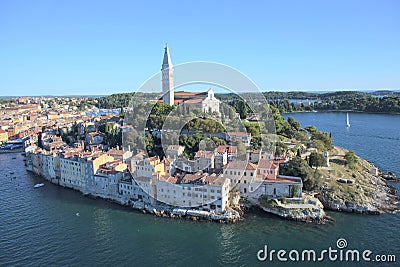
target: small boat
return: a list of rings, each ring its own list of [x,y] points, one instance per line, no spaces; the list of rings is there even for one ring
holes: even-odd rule
[[[35,184],[34,187],[35,188],[43,187],[45,184],[41,183],[37,184]]]
[[[346,124],[349,129],[350,127],[349,119],[349,115],[347,112],[346,116],[347,116]]]
[[[8,172],[11,174],[14,174],[14,172],[12,171]]]

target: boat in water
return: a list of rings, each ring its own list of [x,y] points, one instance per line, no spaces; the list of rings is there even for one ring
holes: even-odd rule
[[[350,128],[349,116],[348,112],[346,115],[347,117],[346,124],[347,128]]]
[[[37,184],[35,184],[34,187],[35,188],[43,187],[45,184],[41,183]]]

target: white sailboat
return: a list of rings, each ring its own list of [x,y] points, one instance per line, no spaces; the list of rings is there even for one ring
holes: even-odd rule
[[[347,114],[347,119],[346,124],[349,129],[350,125],[349,120],[349,115],[347,112],[346,116]]]

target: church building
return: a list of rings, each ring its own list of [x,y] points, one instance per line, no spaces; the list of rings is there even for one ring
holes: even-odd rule
[[[219,109],[220,101],[215,97],[213,89],[210,89],[206,92],[182,92],[184,91],[175,92],[174,89],[173,67],[168,47],[166,44],[164,51],[164,56],[162,66],[162,93],[163,91],[162,102],[165,104],[174,105],[178,105],[184,103],[195,107],[200,109],[204,112],[208,112],[210,113],[215,112],[219,113]]]

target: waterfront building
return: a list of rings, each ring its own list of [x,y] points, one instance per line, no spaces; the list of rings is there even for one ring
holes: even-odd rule
[[[261,181],[257,180],[252,184],[250,189],[250,193],[246,195],[247,199],[255,204],[261,196],[267,196],[270,198],[280,198],[284,197],[289,198],[301,198],[303,185],[300,177],[284,176],[279,176],[275,179],[269,179]]]
[[[60,185],[78,190],[84,193],[86,192],[86,186],[91,186],[94,184],[87,184],[87,181],[91,181],[93,176],[98,169],[100,165],[114,160],[114,158],[104,153],[91,153],[89,152],[80,154],[75,152],[66,152],[61,155],[60,160],[60,166],[61,174]]]
[[[92,195],[101,197],[107,199],[113,199],[115,200],[119,198],[119,183],[130,173],[127,173],[127,165],[120,160],[116,160],[100,165],[94,176],[89,176],[87,181],[86,192]]]
[[[7,142],[8,140],[8,132],[0,128],[0,143]]]
[[[154,180],[150,179],[139,178],[133,179],[129,174],[125,176],[125,179],[120,182],[118,191],[120,202],[130,204],[134,201],[141,201],[146,204],[154,204],[156,201],[148,192],[143,189],[141,185],[146,184],[145,188],[151,188]],[[138,180],[141,184],[139,186]]]
[[[249,190],[250,183],[256,178],[257,165],[249,162],[243,161],[233,161],[224,166],[224,170],[223,172],[225,177],[231,179],[232,185],[237,185],[238,189],[241,194],[247,194]]]
[[[257,174],[257,178],[264,180],[268,179],[269,180],[275,180],[277,177],[279,173],[279,165],[275,163],[274,162],[273,160],[261,159],[258,162]]]
[[[211,175],[201,172],[194,174],[186,174],[183,178],[181,183],[177,184],[177,178],[168,176],[164,177],[160,177],[157,181],[157,199],[162,202],[179,207],[196,208],[201,210],[219,212],[225,211],[229,205],[229,200],[230,180],[220,175],[213,174]]]
[[[136,163],[134,175],[134,178],[139,177],[150,177],[154,175],[165,175],[165,172],[164,163],[159,160],[161,159],[157,156],[153,156],[155,157],[151,157],[140,160]]]

